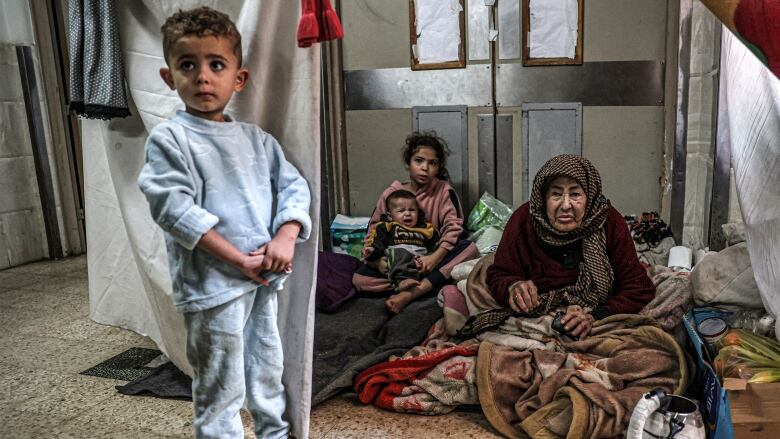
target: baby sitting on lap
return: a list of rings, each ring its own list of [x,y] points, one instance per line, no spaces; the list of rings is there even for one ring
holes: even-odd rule
[[[410,291],[419,285],[421,273],[418,258],[435,250],[439,239],[439,233],[431,223],[426,221],[419,208],[414,194],[405,190],[398,190],[391,193],[386,199],[386,214],[373,230],[367,239],[362,255],[367,264],[387,275],[395,290],[399,292]],[[393,296],[387,300],[386,305],[391,312],[398,313],[403,306],[397,307]]]

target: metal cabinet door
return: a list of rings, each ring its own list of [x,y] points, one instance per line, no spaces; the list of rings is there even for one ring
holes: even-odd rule
[[[466,197],[468,193],[468,131],[467,106],[434,106],[412,107],[412,130],[417,131],[429,131],[434,130],[438,136],[445,140],[450,150],[450,155],[447,159],[447,167],[450,177],[450,183],[462,197]],[[468,200],[462,199],[463,203],[468,207]]]
[[[546,161],[557,155],[564,154],[582,155],[582,103],[555,103],[553,104],[522,104],[523,132],[523,148],[525,159],[525,168],[523,174],[523,200],[528,201],[531,185],[536,174]]]

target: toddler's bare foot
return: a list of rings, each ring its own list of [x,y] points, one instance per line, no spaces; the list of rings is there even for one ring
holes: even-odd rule
[[[414,298],[410,291],[403,291],[391,296],[386,300],[385,305],[386,307],[391,313],[396,314],[400,313]]]

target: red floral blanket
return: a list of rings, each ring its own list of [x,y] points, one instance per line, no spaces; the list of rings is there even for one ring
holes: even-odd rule
[[[479,344],[472,344],[465,346],[456,345],[424,354],[418,357],[399,359],[378,364],[365,370],[356,377],[354,385],[361,402],[392,411],[434,415],[448,413],[461,404],[477,404],[478,400],[476,385],[475,367]]]

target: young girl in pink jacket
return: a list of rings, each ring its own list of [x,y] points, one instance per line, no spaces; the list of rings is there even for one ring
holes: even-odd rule
[[[393,292],[386,273],[387,268],[386,264],[378,263],[376,268],[363,264],[353,276],[353,283],[358,291],[377,294],[391,294],[386,303],[387,310],[397,314],[413,300],[432,291],[436,291],[449,280],[452,268],[461,262],[478,257],[478,252],[475,244],[465,239],[463,210],[458,195],[448,182],[448,173],[446,167],[446,158],[449,153],[444,141],[433,132],[429,133],[414,132],[407,137],[403,151],[403,158],[409,173],[409,181],[405,182],[394,181],[381,195],[372,215],[367,236],[372,236],[372,231],[385,211],[385,198],[391,193],[400,189],[407,190],[415,194],[417,202],[425,217],[439,232],[441,237],[436,250],[429,254],[417,257],[417,264],[420,271],[424,276],[418,284],[406,289]],[[364,245],[363,254],[364,260],[373,250],[368,239]]]

